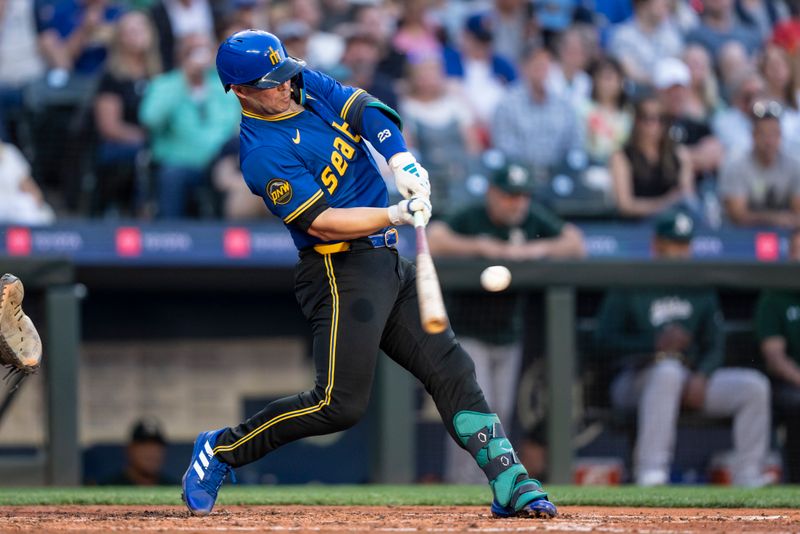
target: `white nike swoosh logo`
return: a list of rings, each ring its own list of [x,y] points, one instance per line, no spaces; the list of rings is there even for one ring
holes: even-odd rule
[[[296,129],[296,137],[291,140],[296,144],[299,144],[300,142],[300,136],[299,129]]]

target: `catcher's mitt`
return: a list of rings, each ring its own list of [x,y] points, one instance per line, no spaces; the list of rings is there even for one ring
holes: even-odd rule
[[[10,274],[5,274],[0,279],[0,364],[10,367],[10,372],[32,373],[38,369],[42,354],[42,347],[40,337],[32,321],[22,310],[22,303],[24,296],[24,290],[22,282],[16,277]]]

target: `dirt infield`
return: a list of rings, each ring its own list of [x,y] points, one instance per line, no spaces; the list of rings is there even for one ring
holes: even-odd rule
[[[470,507],[431,507],[413,506],[391,507],[298,506],[264,507],[222,506],[213,515],[206,517],[192,517],[183,508],[160,506],[36,506],[14,507],[0,507],[0,532],[60,532],[71,531],[94,532],[125,531],[156,532],[242,532],[255,531],[328,532],[567,532],[658,533],[800,532],[800,510],[771,509],[767,510],[741,509],[694,509],[575,507],[564,507],[557,518],[548,521],[528,519],[499,520],[491,518],[486,508]]]

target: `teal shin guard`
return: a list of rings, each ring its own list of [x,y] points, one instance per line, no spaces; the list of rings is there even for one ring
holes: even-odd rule
[[[548,499],[539,482],[530,478],[525,468],[520,462],[511,444],[507,438],[497,415],[468,411],[460,411],[454,417],[454,426],[462,445],[471,453],[488,478],[496,502],[503,508],[519,512],[528,504],[539,499]]]

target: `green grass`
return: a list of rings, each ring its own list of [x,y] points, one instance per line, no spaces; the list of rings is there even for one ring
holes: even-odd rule
[[[220,504],[268,505],[489,505],[490,495],[488,488],[480,486],[454,486],[432,485],[396,486],[374,485],[350,486],[235,486],[225,485],[220,494]],[[738,488],[701,486],[656,488],[549,486],[552,500],[561,506],[580,505],[648,507],[749,508],[800,508],[800,486],[783,486],[751,490]],[[153,488],[89,487],[85,488],[0,488],[0,505],[58,505],[62,504],[121,505],[181,505],[178,487]]]

